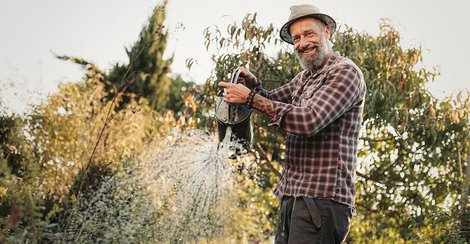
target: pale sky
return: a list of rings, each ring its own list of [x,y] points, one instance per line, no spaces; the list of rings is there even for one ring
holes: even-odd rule
[[[442,75],[429,87],[435,96],[440,97],[466,89],[470,89],[470,78],[464,73],[469,64],[470,50],[467,46],[470,41],[470,14],[470,1],[464,0],[439,1],[435,0],[357,0],[353,1],[341,0],[295,1],[255,0],[194,0],[190,1],[176,0],[169,0],[166,23],[170,34],[167,50],[167,55],[174,53],[175,57],[172,67],[173,73],[179,73],[200,83],[208,79],[212,66],[210,59],[211,50],[205,51],[203,32],[205,27],[217,25],[224,30],[227,24],[241,21],[245,14],[258,12],[258,23],[265,25],[272,23],[279,29],[288,18],[290,5],[309,3],[316,5],[324,12],[335,18],[339,25],[347,25],[361,32],[366,32],[374,35],[378,33],[380,18],[390,19],[402,37],[402,43],[404,47],[422,46],[424,50],[424,66],[430,70],[435,66]],[[80,80],[84,72],[77,65],[55,59],[53,54],[76,56],[93,61],[103,70],[107,70],[115,62],[127,62],[124,47],[129,46],[138,39],[138,34],[156,5],[162,1],[138,0],[74,0],[0,0],[0,95],[6,106],[16,111],[22,111],[28,102],[34,102],[57,89],[57,85],[61,82]],[[189,72],[185,65],[186,58],[193,58],[198,61]]]

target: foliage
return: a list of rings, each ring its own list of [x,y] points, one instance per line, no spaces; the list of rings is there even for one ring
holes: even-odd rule
[[[164,139],[151,145],[152,149],[140,156],[138,162],[128,163],[123,169],[105,177],[78,203],[78,209],[64,240],[83,243],[106,242],[141,242],[145,243],[166,242],[178,243],[191,241],[206,240],[218,241],[227,236],[241,240],[247,240],[247,233],[262,237],[263,231],[269,231],[272,227],[268,225],[263,230],[244,225],[252,221],[269,223],[262,207],[254,200],[243,201],[244,195],[250,194],[252,198],[264,197],[261,187],[254,187],[255,181],[250,175],[256,174],[256,163],[253,157],[244,157],[228,162],[225,157],[229,147],[220,149],[213,143],[214,136],[206,132],[197,130],[182,132],[175,130]],[[264,198],[269,199],[269,194],[265,194]],[[237,200],[241,195],[242,201]]]
[[[16,127],[11,121],[5,122],[5,128],[15,131],[7,135],[28,135],[20,145],[29,145],[39,157],[24,161],[39,165],[31,183],[25,184],[24,179],[17,177],[15,182],[5,179],[0,186],[7,194],[2,196],[2,229],[6,240],[15,240],[19,242],[112,242],[120,241],[135,242],[160,242],[177,233],[182,240],[223,237],[222,232],[201,232],[203,223],[208,228],[225,229],[229,234],[235,232],[228,226],[253,232],[254,228],[248,228],[234,217],[260,221],[259,215],[265,211],[261,208],[252,208],[253,214],[238,216],[254,202],[249,200],[237,205],[238,199],[226,199],[216,203],[219,209],[218,214],[212,214],[210,218],[193,216],[191,212],[184,212],[189,218],[175,227],[175,220],[182,217],[173,211],[181,202],[173,198],[171,192],[179,192],[189,182],[180,182],[167,193],[161,188],[162,174],[152,174],[150,169],[164,165],[162,160],[169,155],[170,148],[164,146],[171,136],[169,128],[191,128],[195,123],[190,116],[198,109],[190,93],[185,95],[179,119],[175,119],[172,112],[160,115],[149,107],[145,99],[133,100],[125,107],[116,110],[122,95],[113,103],[105,89],[106,83],[103,73],[94,64],[82,59],[71,57],[60,57],[83,66],[87,73],[81,82],[63,84],[58,92],[50,96],[45,103],[41,104],[24,121],[19,119]],[[238,191],[258,198],[262,189],[253,187],[255,179],[240,175]],[[92,150],[102,126],[106,126],[103,139],[98,145],[96,155],[90,161],[89,154]],[[195,143],[191,150],[200,150],[201,139],[189,138],[183,142]],[[143,160],[152,150],[161,150],[154,160]],[[170,150],[184,149],[181,141]],[[195,195],[195,200],[202,201],[207,194]],[[174,158],[166,163],[175,165],[182,164]],[[216,222],[221,218],[225,224],[206,224]],[[267,216],[260,219],[264,223],[269,223]],[[215,139],[206,142],[213,147]],[[274,201],[267,193],[264,198]],[[271,226],[266,225],[264,231],[270,230]],[[175,157],[182,158],[179,150]],[[240,174],[245,168],[239,165]],[[107,111],[111,111],[111,116],[107,118]],[[194,153],[189,153],[188,157],[194,157]],[[237,231],[239,237],[244,233]],[[9,173],[10,166],[5,167]],[[163,200],[164,204],[156,203]]]
[[[146,185],[139,184],[140,179],[135,176],[134,170],[136,165],[129,164],[125,169],[117,171],[112,174],[104,176],[93,189],[87,189],[87,197],[82,197],[77,206],[77,210],[71,221],[72,221],[63,239],[69,242],[89,243],[104,242],[148,243],[151,240],[156,240],[154,224],[157,217],[157,213],[145,189]]]
[[[86,70],[86,74],[82,82],[62,84],[58,92],[48,97],[47,101],[36,106],[26,118],[1,116],[2,127],[1,136],[2,141],[0,165],[3,173],[0,179],[1,229],[5,240],[14,240],[21,242],[59,241],[68,236],[74,229],[67,228],[70,221],[74,221],[82,215],[79,208],[76,217],[74,207],[77,202],[91,197],[91,193],[99,187],[103,178],[121,171],[124,166],[122,162],[128,159],[134,159],[146,149],[145,145],[166,135],[177,124],[172,115],[160,115],[148,106],[148,102],[144,98],[137,100],[133,97],[125,107],[115,111],[122,98],[122,93],[118,93],[116,101],[112,102],[105,88],[106,84],[104,73],[93,64],[82,59],[70,57],[60,57],[82,65]],[[104,128],[103,141],[98,141],[100,131]],[[95,157],[90,157],[96,143],[97,144]],[[67,235],[61,235],[65,228]]]
[[[334,37],[333,49],[350,58],[362,69],[368,88],[363,123],[364,128],[360,140],[357,191],[357,215],[351,231],[350,241],[365,242],[371,240],[391,242],[400,242],[412,240],[433,241],[443,240],[453,234],[449,231],[444,231],[438,226],[455,226],[459,218],[434,218],[435,213],[448,212],[450,208],[456,208],[460,203],[462,189],[469,185],[462,186],[464,175],[462,171],[469,146],[469,121],[470,101],[462,96],[440,100],[435,99],[424,86],[438,74],[421,67],[422,53],[420,48],[403,48],[400,43],[400,35],[389,22],[383,20],[380,24],[381,29],[380,34],[376,37],[363,33],[359,33],[350,28],[340,29]],[[207,48],[214,48],[212,59],[215,65],[213,77],[206,83],[205,90],[209,97],[215,97],[217,81],[226,80],[229,73],[238,66],[248,66],[252,72],[263,80],[265,87],[270,88],[281,85],[291,80],[300,69],[299,65],[294,55],[287,52],[285,46],[280,44],[271,25],[267,28],[257,25],[255,15],[248,15],[241,23],[229,25],[225,33],[216,27],[205,31]],[[284,133],[266,127],[267,118],[254,114],[256,146],[264,157],[263,162],[271,174],[279,174],[276,169],[285,158],[283,145],[284,141]],[[275,59],[266,54],[273,45],[281,49]]]
[[[48,97],[47,101],[38,105],[25,118],[4,115],[2,106],[1,122],[0,181],[0,225],[1,231],[0,242],[46,242],[84,240],[81,232],[92,233],[95,237],[88,240],[119,240],[109,235],[114,233],[99,232],[99,225],[77,225],[89,209],[84,204],[94,199],[94,193],[103,187],[103,180],[115,176],[119,178],[123,173],[123,169],[129,166],[126,162],[131,162],[144,151],[151,141],[157,141],[168,134],[170,128],[177,126],[190,126],[194,124],[188,113],[195,110],[195,105],[190,96],[185,96],[180,89],[170,98],[173,106],[179,109],[180,120],[175,120],[173,110],[163,114],[157,113],[154,109],[166,103],[168,89],[176,89],[186,87],[190,90],[192,84],[179,79],[175,87],[170,87],[167,75],[172,60],[162,60],[167,34],[163,30],[164,10],[166,2],[151,15],[149,26],[142,31],[139,41],[128,52],[130,60],[129,65],[120,65],[118,70],[111,75],[115,80],[111,83],[106,75],[93,64],[83,59],[64,56],[58,58],[71,61],[81,65],[86,71],[85,77],[78,83],[63,83],[58,92]],[[146,91],[136,95],[132,85],[145,80],[153,82],[142,89],[159,91]],[[122,199],[120,207],[125,207],[125,195],[107,195],[106,197]],[[146,205],[141,208],[134,201],[127,209],[143,209]],[[116,206],[114,211],[123,211]],[[149,102],[143,94],[148,94]],[[130,92],[125,90],[131,85]],[[137,203],[140,197],[135,195]],[[118,189],[125,186],[118,184]],[[111,199],[100,199],[105,202]],[[107,226],[101,225],[101,230]]]
[[[190,92],[197,85],[193,82],[189,82],[184,80],[181,76],[182,75],[177,75],[173,78],[171,78],[171,82],[169,94],[168,93],[169,99],[166,107],[177,115],[179,115],[184,112],[182,111],[185,107],[185,102],[183,98],[189,94]]]
[[[358,33],[349,28],[339,31],[335,38],[335,49],[351,59],[362,68],[368,89],[364,117],[363,130],[359,155],[361,163],[358,168],[357,199],[358,210],[361,214],[357,217],[357,222],[375,224],[352,231],[351,237],[360,242],[367,239],[380,237],[390,241],[407,241],[411,240],[434,241],[442,240],[447,233],[430,227],[445,226],[451,224],[433,218],[434,214],[459,205],[463,180],[462,163],[469,159],[464,156],[468,149],[470,100],[446,98],[440,101],[434,98],[425,87],[426,83],[431,82],[437,74],[417,65],[423,59],[420,47],[405,49],[400,45],[400,36],[390,23],[383,21],[380,26],[380,34],[376,37]],[[397,235],[388,238],[389,233]]]
[[[232,221],[227,228],[231,230],[229,233],[232,239],[255,242],[267,239],[272,233],[276,226],[273,220],[277,218],[277,210],[279,203],[272,193],[275,186],[269,183],[278,181],[275,175],[271,174],[265,168],[259,167],[260,163],[259,156],[255,151],[244,156],[239,160],[232,162],[236,168],[236,172],[235,176],[237,183],[235,187],[237,199],[236,204],[228,205],[231,213],[233,214]]]
[[[142,30],[137,41],[131,47],[126,49],[129,60],[129,64],[115,64],[107,76],[107,79],[111,81],[115,88],[119,87],[124,81],[125,73],[130,73],[129,81],[129,85],[126,90],[126,95],[146,98],[149,102],[149,106],[155,110],[162,111],[168,105],[171,86],[171,79],[167,76],[171,70],[170,66],[174,57],[165,60],[163,56],[166,46],[168,36],[168,32],[164,27],[165,14],[167,1],[164,1],[161,5],[157,6],[148,21],[148,23]],[[124,102],[129,101],[126,98]]]
[[[31,148],[22,132],[22,127],[23,119],[16,115],[9,115],[1,113],[0,116],[0,242],[20,242],[25,239],[39,239],[42,231],[45,227],[47,223],[41,218],[41,214],[42,209],[40,205],[41,201],[36,195],[36,191],[34,187],[34,180],[40,171],[35,163],[35,155],[32,153]]]
[[[31,144],[36,146],[41,155],[39,163],[42,169],[40,189],[45,193],[52,194],[59,198],[65,196],[79,171],[87,168],[89,164],[102,164],[111,167],[122,160],[134,157],[142,151],[144,145],[164,131],[157,131],[157,126],[163,122],[159,115],[149,108],[145,99],[137,100],[130,100],[126,107],[118,111],[112,110],[111,116],[107,117],[109,108],[117,108],[117,104],[122,98],[122,94],[117,95],[117,101],[112,103],[105,89],[105,76],[95,65],[83,60],[75,58],[67,58],[84,66],[87,72],[84,81],[80,83],[69,83],[61,85],[59,92],[50,96],[44,104],[37,106],[35,115],[31,117],[27,130],[31,137]],[[102,142],[97,145],[95,156],[91,160],[90,157],[103,126],[105,126]]]

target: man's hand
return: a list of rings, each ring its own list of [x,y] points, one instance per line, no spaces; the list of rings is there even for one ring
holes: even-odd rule
[[[238,83],[239,84],[235,84],[226,82],[219,82],[218,86],[222,88],[225,88],[224,97],[224,101],[229,104],[234,105],[242,104],[246,104],[246,101],[251,90],[242,84]]]
[[[237,82],[241,84],[243,84],[250,89],[253,89],[258,86],[261,85],[261,81],[254,76],[248,69],[243,67],[240,67],[237,69],[241,71],[238,78]]]

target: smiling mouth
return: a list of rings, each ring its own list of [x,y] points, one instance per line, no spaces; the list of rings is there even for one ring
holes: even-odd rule
[[[314,48],[309,48],[305,50],[303,50],[299,53],[304,54],[311,52],[312,51],[316,51],[317,49],[317,47],[312,47]]]

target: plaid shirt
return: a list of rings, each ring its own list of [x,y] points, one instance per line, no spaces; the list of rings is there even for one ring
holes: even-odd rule
[[[261,90],[260,94],[273,101],[275,114],[268,126],[278,126],[288,132],[287,141],[287,157],[281,179],[275,191],[276,196],[280,199],[284,196],[305,196],[315,198],[331,199],[353,207],[355,203],[355,193],[354,182],[357,157],[357,143],[361,125],[366,87],[361,70],[352,61],[335,53],[328,60],[324,68],[314,74],[305,70],[297,75],[291,82],[271,91]]]

